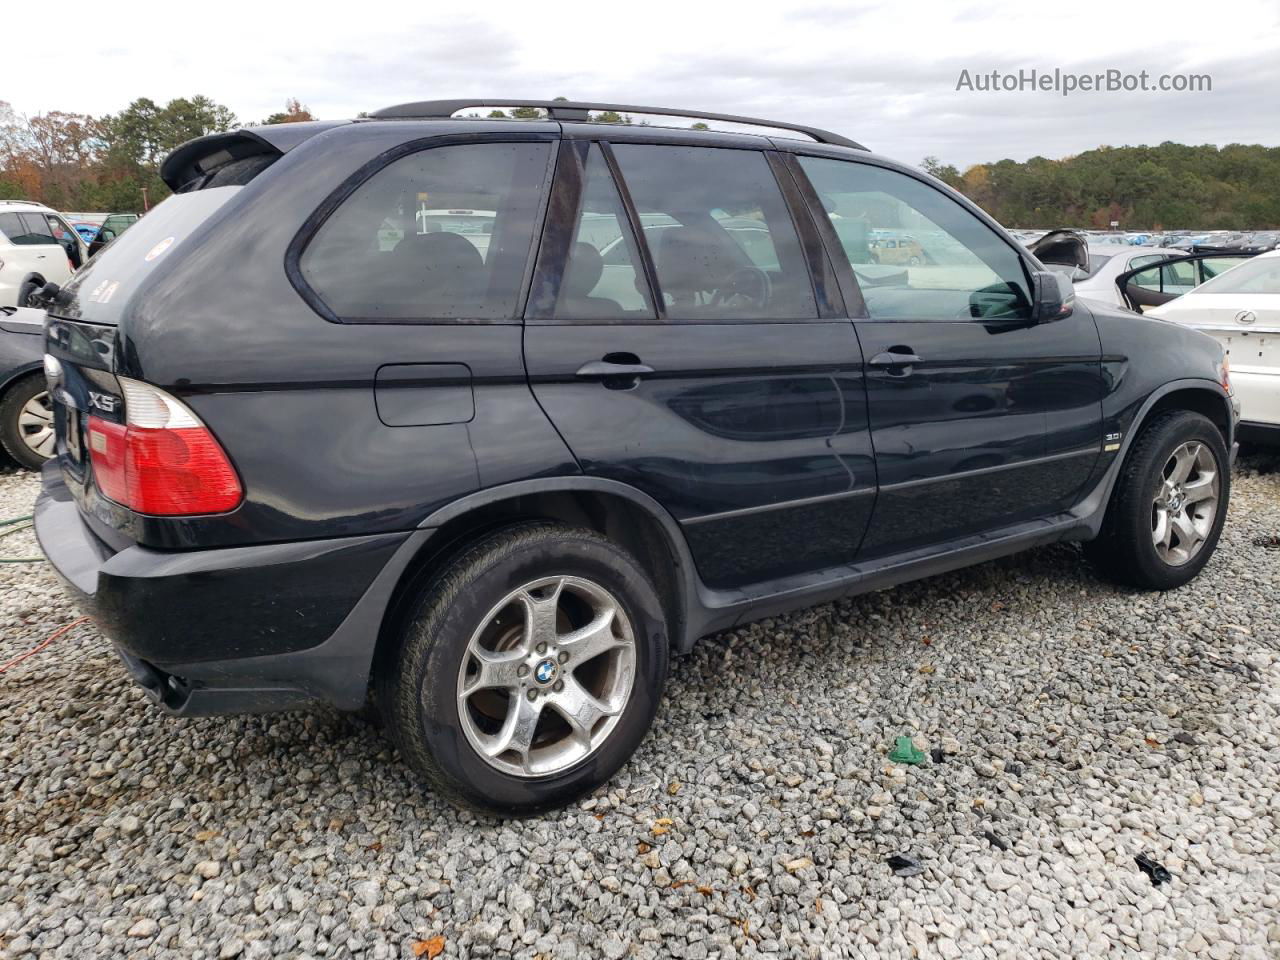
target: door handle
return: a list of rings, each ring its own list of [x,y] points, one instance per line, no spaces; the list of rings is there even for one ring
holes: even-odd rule
[[[868,365],[879,367],[907,366],[922,362],[922,358],[911,352],[900,352],[896,350],[892,350],[876,355],[867,361]]]
[[[601,380],[609,378],[637,378],[653,374],[654,368],[641,363],[618,363],[605,360],[587,362],[577,370],[575,376],[581,379],[590,379]]]

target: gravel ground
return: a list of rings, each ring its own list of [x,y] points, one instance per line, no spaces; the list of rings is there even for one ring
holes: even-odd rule
[[[444,957],[1097,957],[1280,957],[1280,552],[1254,543],[1280,534],[1280,460],[1254,455],[1242,461],[1222,548],[1197,582],[1167,595],[1133,593],[1097,580],[1067,544],[717,635],[677,662],[655,729],[631,764],[602,792],[559,814],[508,824],[466,816],[416,786],[373,726],[335,711],[178,721],[153,710],[88,624],[0,677],[0,956],[166,956],[200,958],[338,956],[431,957],[443,937]],[[0,565],[0,661],[22,653],[76,616],[44,565]],[[10,470],[0,474],[0,519],[29,511],[37,480]],[[887,754],[901,734],[913,735],[927,758],[917,767],[891,763]],[[1144,850],[1173,874],[1157,889],[1133,861]],[[898,852],[919,858],[924,872],[901,879],[884,862]],[[0,556],[32,553],[34,538],[24,532],[0,541]]]

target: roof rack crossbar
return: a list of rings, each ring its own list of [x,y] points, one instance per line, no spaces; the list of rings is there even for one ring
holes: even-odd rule
[[[867,150],[862,144],[835,133],[818,128],[785,122],[695,110],[581,101],[472,98],[423,101],[393,105],[374,112],[369,116],[379,119],[417,119],[453,117],[458,111],[474,107],[528,107],[544,109],[551,119],[566,121],[587,121],[591,111],[681,117],[757,126],[801,133],[819,143]]]

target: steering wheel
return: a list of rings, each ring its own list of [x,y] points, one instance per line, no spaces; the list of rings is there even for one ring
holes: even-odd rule
[[[772,283],[767,272],[753,266],[737,268],[728,278],[723,285],[716,289],[710,302],[714,306],[734,306],[749,305],[763,310],[769,306],[772,294]]]

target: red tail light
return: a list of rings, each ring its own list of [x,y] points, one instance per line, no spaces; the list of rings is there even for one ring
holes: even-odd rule
[[[88,445],[97,485],[104,496],[138,513],[167,516],[221,513],[238,506],[244,494],[236,473],[217,440],[192,411],[175,398],[147,384],[120,378],[125,398],[125,424],[117,424],[92,415],[87,424]]]

